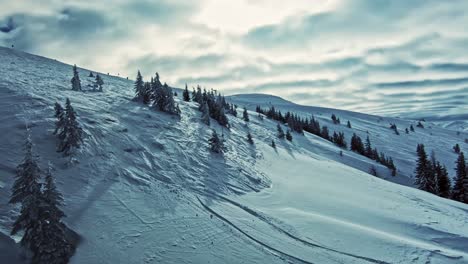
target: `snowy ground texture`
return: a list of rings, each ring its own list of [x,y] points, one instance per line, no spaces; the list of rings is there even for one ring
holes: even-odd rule
[[[464,141],[468,136],[461,128],[427,121],[424,128],[406,136],[403,129],[416,121],[380,117],[330,109],[299,106],[275,97],[263,95],[238,95],[229,99],[252,110],[258,103],[265,107],[270,104],[306,115],[313,114],[332,130],[345,132],[348,143],[352,132],[364,138],[367,133],[378,148],[394,158],[399,174],[393,178],[385,168],[363,157],[345,150],[342,158],[337,147],[315,136],[293,134],[294,142],[275,140],[276,122],[261,120],[251,111],[251,123],[229,116],[232,127],[230,131],[224,130],[228,149],[224,157],[209,153],[207,141],[213,128],[222,131],[213,120],[211,128],[202,124],[196,103],[180,102],[182,117],[178,119],[131,101],[133,81],[104,75],[104,93],[90,92],[74,92],[70,90],[71,66],[52,60],[0,47],[0,233],[8,234],[19,208],[7,204],[15,168],[24,155],[21,148],[26,136],[26,125],[31,129],[36,152],[43,168],[49,160],[53,163],[58,184],[65,197],[66,223],[83,237],[71,263],[468,263],[468,206],[416,190],[411,185],[417,143],[424,143],[429,153],[432,149],[453,175],[456,156],[451,147],[458,142],[466,153],[468,149]],[[53,103],[57,101],[63,103],[66,97],[70,98],[86,134],[84,147],[76,155],[77,163],[72,164],[55,150]],[[0,263],[12,263],[15,259],[10,238],[0,234]],[[353,129],[327,123],[333,112],[345,123],[350,119]],[[83,88],[92,80],[86,77],[90,71],[79,69]],[[367,174],[371,165],[376,166],[381,179]],[[397,136],[387,127],[396,122],[401,134]],[[246,135],[250,130],[256,143],[251,146],[246,142]],[[269,145],[273,138],[277,144],[277,151]]]

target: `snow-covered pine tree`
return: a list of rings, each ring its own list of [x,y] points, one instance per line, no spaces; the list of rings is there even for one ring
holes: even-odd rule
[[[465,203],[468,203],[468,175],[465,160],[464,153],[460,151],[458,158],[456,162],[456,166],[455,170],[456,170],[455,184],[452,193],[452,198],[457,201]]]
[[[135,95],[134,100],[137,101],[142,102],[144,97],[144,83],[143,78],[139,70],[138,70],[136,79],[134,85]]]
[[[250,121],[248,113],[246,107],[244,107],[243,110],[243,120],[247,122],[248,122]]]
[[[286,133],[286,138],[288,141],[292,141],[293,138],[292,137],[291,131],[289,128]]]
[[[59,142],[57,149],[58,152],[64,152],[64,156],[69,156],[74,148],[80,148],[80,144],[82,143],[83,131],[76,119],[76,114],[70,102],[69,98],[66,99],[65,114],[65,123],[63,128],[60,132],[58,136]]]
[[[207,103],[206,101],[201,104],[202,108],[201,106],[202,115],[201,119],[203,123],[209,126],[210,125],[210,121],[209,108]]]
[[[190,95],[188,89],[187,84],[185,84],[185,88],[183,92],[183,100],[187,102],[191,101],[190,100]]]
[[[59,207],[63,204],[63,197],[56,187],[51,170],[51,166],[50,163],[46,173],[44,189],[42,194],[43,200],[41,219],[44,223],[43,228],[39,233],[38,243],[33,258],[33,263],[40,263],[63,264],[67,263],[72,254],[73,250],[71,243],[67,239],[65,233],[66,226],[60,221],[65,215]]]
[[[225,113],[224,107],[220,107],[219,110],[219,114],[217,120],[220,125],[225,127],[229,127],[229,122],[227,117]]]
[[[39,177],[40,179],[40,169],[38,165],[37,160],[33,153],[32,149],[33,145],[29,134],[25,143],[24,148],[26,153],[24,158],[22,162],[17,166],[16,171],[15,181],[12,187],[12,194],[9,203],[21,203],[25,198],[37,193],[36,191],[40,190]],[[38,190],[35,189],[38,188]]]
[[[437,161],[434,169],[436,177],[437,185],[437,195],[444,198],[448,198],[450,197],[451,189],[451,184],[446,167],[442,165],[438,162]]]
[[[42,201],[41,196],[40,169],[38,165],[37,160],[33,153],[32,148],[33,144],[29,135],[25,145],[25,157],[22,162],[17,167],[15,179],[12,189],[12,194],[9,203],[21,203],[21,209],[20,214],[13,224],[11,234],[14,235],[23,230],[24,234],[21,240],[21,245],[34,252],[36,248],[38,238],[40,237],[39,232],[42,228],[43,222],[39,218],[41,211]]]
[[[283,139],[285,136],[285,134],[280,124],[278,122],[277,127],[277,134],[278,138]]]
[[[99,74],[96,74],[95,81],[95,83],[98,87],[100,92],[104,91],[103,90],[102,87],[104,84],[104,82],[102,78]]]
[[[151,101],[152,97],[152,92],[151,83],[145,82],[144,84],[143,93],[142,91],[143,96],[142,100],[143,104],[144,104],[148,105]]]
[[[180,116],[180,110],[178,106],[175,102],[172,90],[165,82],[161,89],[157,89],[156,92],[156,107],[161,111]]]
[[[72,88],[72,90],[76,91],[80,91],[82,90],[81,86],[81,82],[79,76],[79,75],[76,64],[75,66],[74,64],[73,69],[73,76],[71,80]]]
[[[247,140],[249,144],[254,144],[254,142],[252,136],[250,132],[248,132],[247,136]]]
[[[213,130],[211,138],[209,140],[210,148],[212,152],[217,153],[223,153],[225,149],[224,142],[224,138],[222,137],[220,138],[217,133],[216,130]]]
[[[423,144],[418,144],[417,150],[418,158],[417,162],[417,166],[415,170],[416,175],[415,176],[415,183],[419,189],[432,193],[436,193],[436,184],[434,174],[432,171],[432,167],[431,163],[428,159]]]
[[[323,126],[321,132],[321,137],[328,140],[330,139],[328,127],[327,126]]]
[[[459,154],[461,150],[459,144],[457,143],[453,148],[454,152],[458,154]]]
[[[54,117],[57,119],[55,123],[55,129],[53,133],[55,135],[56,135],[62,131],[65,124],[65,112],[62,106],[61,106],[57,101],[54,106],[55,112]]]
[[[371,159],[373,159],[373,151],[369,136],[367,134],[365,146],[364,152],[365,150],[365,156]]]

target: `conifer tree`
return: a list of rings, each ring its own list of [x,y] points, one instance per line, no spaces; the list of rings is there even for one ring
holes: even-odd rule
[[[369,136],[367,135],[366,139],[365,148],[365,156],[369,157],[369,158],[373,159],[373,151],[370,140]]]
[[[276,145],[274,140],[272,140],[271,146],[275,149],[276,149]]]
[[[76,64],[75,66],[74,64],[73,69],[73,76],[71,80],[72,88],[72,90],[76,91],[80,91],[82,90],[81,86],[81,82],[79,76],[79,75]]]
[[[89,78],[94,77],[93,72],[91,70],[88,77],[91,77]]]
[[[458,158],[456,162],[456,169],[455,167],[456,172],[455,183],[452,194],[452,198],[457,201],[465,203],[468,203],[468,178],[467,171],[464,154],[463,152],[460,152]]]
[[[283,139],[285,136],[284,132],[280,124],[278,122],[277,127],[277,132],[278,138]]]
[[[40,176],[40,169],[38,165],[37,160],[33,153],[32,149],[33,145],[29,134],[24,147],[26,153],[22,163],[17,166],[16,171],[15,181],[12,187],[12,194],[9,203],[20,203],[27,198],[33,195],[38,194],[36,192],[40,191],[40,186],[39,182]]]
[[[415,131],[413,125],[411,123],[410,127],[410,131],[413,132]]]
[[[191,101],[190,100],[190,96],[187,85],[186,83],[185,88],[183,92],[183,100],[187,102]]]
[[[247,140],[250,144],[254,144],[254,142],[252,136],[250,132],[248,132],[247,136]]]
[[[210,124],[210,119],[209,110],[207,102],[205,102],[200,106],[202,106],[201,110],[202,112],[202,116],[201,118],[203,123],[209,126]]]
[[[138,71],[134,86],[135,94],[135,98],[133,98],[137,101],[143,101],[144,95],[144,85],[143,78],[140,72],[141,71]]]
[[[349,128],[352,128],[350,121],[348,119],[347,124],[348,129]]]
[[[450,197],[451,189],[451,185],[447,170],[445,166],[443,166],[438,162],[437,161],[434,170],[436,175],[437,187],[437,195],[444,198],[448,198]]]
[[[217,133],[215,129],[214,131],[213,129],[212,136],[209,140],[210,148],[212,152],[217,153],[223,153],[225,149],[224,144],[224,138],[222,137],[220,138]]]
[[[288,129],[286,133],[286,138],[288,141],[292,141],[293,137],[292,139],[292,135],[290,129]]]
[[[243,112],[243,120],[247,122],[249,122],[250,118],[249,120],[249,117],[246,107],[244,107]]]
[[[431,163],[428,159],[423,144],[419,144],[417,148],[417,152],[418,156],[417,165],[415,172],[416,174],[415,179],[415,183],[419,189],[432,193],[436,193],[436,184],[434,175],[432,171],[432,167]]]
[[[456,144],[453,148],[454,152],[458,154],[459,154],[461,150],[459,144]]]
[[[80,144],[82,143],[83,132],[81,128],[76,119],[76,114],[73,108],[69,99],[67,97],[66,101],[65,112],[65,123],[63,128],[60,132],[58,136],[59,140],[57,151],[60,152],[64,152],[65,157],[66,156],[70,155],[72,150],[75,148],[80,148]]]
[[[21,240],[21,245],[29,249],[34,252],[37,248],[36,247],[38,240],[40,236],[39,232],[42,228],[43,221],[40,221],[41,207],[43,202],[41,196],[40,169],[32,151],[32,142],[29,136],[25,145],[26,154],[22,163],[17,166],[15,181],[12,188],[12,194],[9,203],[21,203],[21,209],[20,214],[14,223],[11,233],[13,236],[23,229],[24,234]]]
[[[53,133],[55,136],[56,134],[61,132],[65,124],[65,112],[62,106],[57,102],[56,102],[54,106],[55,112],[54,117],[57,119],[55,123],[55,129]]]
[[[323,126],[321,132],[321,137],[325,139],[329,140],[330,136],[329,138],[329,131],[327,126]]]

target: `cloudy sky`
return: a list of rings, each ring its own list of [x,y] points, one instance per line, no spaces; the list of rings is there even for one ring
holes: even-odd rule
[[[466,105],[468,98],[468,1],[464,0],[274,0],[128,0],[73,1],[52,0],[0,1],[0,45],[7,46],[53,58],[83,67],[133,78],[139,68],[146,78],[158,71],[163,80],[174,86],[197,85],[218,89],[226,94],[245,93],[266,93],[278,95],[302,104],[332,107],[382,114],[397,114],[423,109],[460,112],[458,105]]]

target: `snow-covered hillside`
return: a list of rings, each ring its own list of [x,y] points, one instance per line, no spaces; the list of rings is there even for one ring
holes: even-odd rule
[[[397,177],[384,177],[391,181],[407,185],[413,185],[413,175],[415,166],[417,144],[424,144],[429,154],[434,151],[437,159],[447,166],[450,175],[454,176],[455,162],[458,156],[453,150],[454,144],[459,144],[464,151],[468,151],[468,145],[465,141],[468,135],[463,126],[463,122],[456,122],[461,126],[449,125],[449,121],[423,121],[424,128],[417,128],[418,120],[412,120],[371,115],[335,109],[298,105],[275,96],[268,96],[260,94],[247,94],[230,96],[231,101],[239,105],[245,106],[252,110],[258,105],[266,109],[272,106],[284,112],[289,111],[300,114],[305,117],[314,116],[322,125],[326,125],[331,131],[344,132],[348,144],[354,132],[364,140],[368,135],[372,144],[393,158],[398,170]],[[306,135],[313,141],[319,141],[324,144],[315,144],[315,149],[323,155],[364,171],[369,171],[371,160],[348,152],[345,158],[336,159],[339,149],[329,142],[318,137]],[[332,113],[341,119],[341,124],[334,124],[331,119]],[[396,124],[401,135],[396,135],[389,124]],[[405,128],[409,129],[411,124],[415,128],[415,132],[405,133]],[[352,125],[351,129],[346,126],[348,120]]]
[[[387,127],[389,122],[395,122],[401,130],[414,121],[386,118],[330,109],[303,107],[265,96],[239,96],[229,98],[241,106],[274,105],[317,117],[332,130],[344,131],[348,140],[353,132],[363,135],[368,131],[373,143],[394,158],[399,171],[396,178],[391,178],[387,169],[347,150],[341,158],[338,147],[315,136],[294,134],[293,143],[276,139],[276,122],[266,119],[262,120],[252,111],[249,124],[230,115],[231,130],[224,129],[228,151],[223,156],[211,154],[207,142],[212,128],[221,133],[222,128],[212,122],[211,128],[201,123],[196,103],[179,101],[182,112],[180,119],[151,109],[133,101],[133,81],[104,75],[104,93],[70,91],[71,66],[49,59],[0,47],[0,108],[1,124],[0,145],[0,233],[8,234],[19,208],[7,204],[15,168],[24,155],[21,147],[26,137],[26,126],[32,131],[35,152],[39,155],[42,168],[49,160],[54,164],[59,189],[63,192],[66,204],[63,209],[67,215],[65,222],[83,237],[71,263],[468,263],[468,206],[366,174],[372,164],[376,166],[380,175],[409,185],[415,159],[416,143],[424,143],[430,151],[434,149],[438,158],[448,166],[451,174],[456,156],[450,150],[457,142],[466,150],[463,140],[468,135],[426,123],[426,129],[397,136]],[[57,101],[63,103],[69,96],[86,134],[84,146],[76,156],[78,163],[72,163],[55,150],[53,104]],[[331,113],[337,114],[342,121],[351,120],[352,129],[327,123]],[[83,85],[87,87],[89,70],[79,69]],[[248,144],[246,138],[248,131],[254,136],[255,145]],[[276,151],[269,145],[274,138],[277,145]]]

